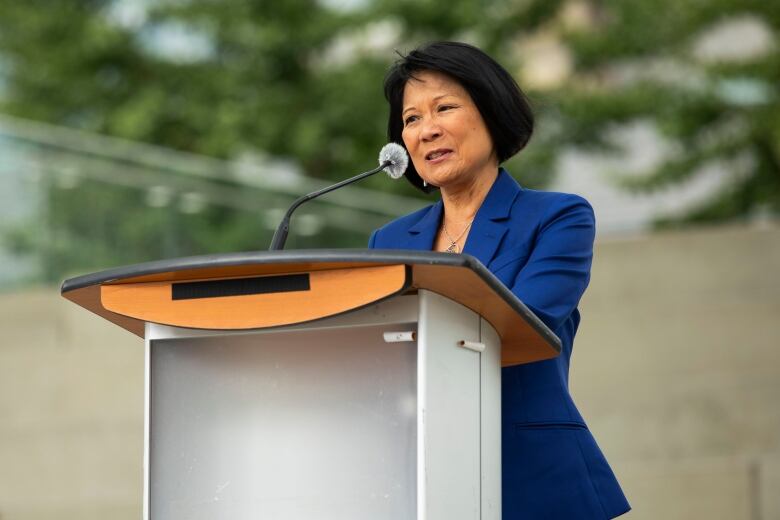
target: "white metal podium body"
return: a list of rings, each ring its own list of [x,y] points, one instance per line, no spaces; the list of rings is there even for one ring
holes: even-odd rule
[[[217,331],[146,324],[146,394],[144,476],[144,518],[154,520],[202,519],[345,520],[499,520],[501,516],[501,343],[492,325],[473,311],[449,299],[424,289],[415,294],[399,296],[341,315],[301,325],[238,331]],[[414,341],[387,342],[384,332],[416,332]],[[484,351],[459,345],[463,340],[484,345]]]

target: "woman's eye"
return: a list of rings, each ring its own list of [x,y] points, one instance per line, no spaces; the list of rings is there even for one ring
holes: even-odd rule
[[[443,105],[439,107],[439,111],[442,111],[454,108],[456,107],[453,105]]]
[[[407,125],[415,120],[416,120],[417,116],[409,116],[404,120],[404,124]]]

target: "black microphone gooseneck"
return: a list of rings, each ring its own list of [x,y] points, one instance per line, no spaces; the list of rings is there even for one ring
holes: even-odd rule
[[[308,201],[327,193],[375,174],[393,164],[392,160],[385,160],[376,168],[340,182],[303,196],[294,201],[287,211],[275,232],[269,249],[270,251],[283,250],[289,231],[291,215],[299,206]]]

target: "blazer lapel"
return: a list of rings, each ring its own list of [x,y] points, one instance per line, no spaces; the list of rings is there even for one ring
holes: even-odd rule
[[[503,168],[499,168],[499,173],[475,217],[464,247],[463,253],[476,257],[483,265],[488,266],[495,255],[507,231],[507,226],[512,204],[522,188]]]
[[[443,202],[440,200],[435,203],[421,219],[407,230],[407,236],[405,241],[401,244],[401,248],[407,249],[424,250],[433,250],[434,241],[440,224],[443,211]]]

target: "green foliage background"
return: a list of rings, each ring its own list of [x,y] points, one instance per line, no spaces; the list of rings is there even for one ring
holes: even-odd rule
[[[507,166],[526,186],[543,187],[553,176],[556,156],[567,146],[610,151],[607,129],[636,120],[651,121],[678,149],[653,171],[623,182],[628,190],[650,191],[685,181],[714,161],[729,169],[738,157],[747,158],[748,170],[701,206],[677,219],[657,222],[660,227],[696,221],[721,221],[749,216],[758,209],[780,213],[780,55],[777,51],[780,3],[754,0],[534,0],[492,1],[370,0],[342,4],[309,0],[183,0],[146,2],[146,15],[138,25],[117,23],[117,8],[132,1],[82,0],[0,1],[0,112],[226,159],[255,151],[295,159],[308,176],[336,179],[366,169],[385,140],[386,108],[381,89],[383,74],[396,57],[392,51],[359,45],[352,59],[340,60],[335,50],[343,40],[368,41],[383,30],[395,32],[401,53],[429,39],[453,39],[474,42],[517,74],[526,60],[518,43],[531,34],[551,33],[571,52],[573,67],[567,79],[554,87],[527,91],[538,112],[537,132],[529,147]],[[46,234],[34,233],[32,225],[11,232],[11,242],[21,251],[37,248],[45,252],[47,278],[53,281],[70,272],[175,255],[262,248],[269,238],[231,213],[212,207],[200,215],[172,217],[150,214],[132,190],[112,192],[109,203],[95,204],[104,187],[91,186],[63,193],[51,190]],[[757,16],[772,30],[774,51],[741,63],[703,63],[690,52],[693,37],[729,16]],[[633,63],[640,67],[655,60],[667,60],[683,71],[683,79],[645,76],[627,83],[609,81],[616,67]],[[189,34],[193,54],[176,57],[154,52],[155,39],[172,30]],[[307,247],[363,246],[366,237],[327,231],[306,243]],[[574,4],[590,14],[586,26],[567,24],[562,12]],[[372,187],[418,196],[409,186],[370,178]],[[118,237],[107,243],[105,231],[97,234],[95,222],[112,223]],[[747,99],[725,94],[745,86],[760,95]],[[173,246],[169,237],[172,224],[180,237]],[[78,253],[61,245],[78,242]]]

